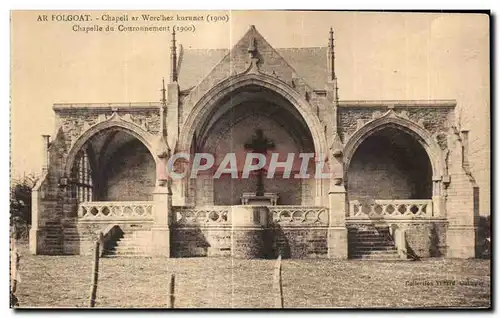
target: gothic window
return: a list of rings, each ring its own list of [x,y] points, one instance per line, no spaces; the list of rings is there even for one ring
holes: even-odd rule
[[[77,199],[80,202],[88,201],[92,201],[92,191],[93,187],[92,172],[91,166],[89,161],[89,157],[86,151],[83,150],[78,153],[75,163],[73,171],[73,197]]]

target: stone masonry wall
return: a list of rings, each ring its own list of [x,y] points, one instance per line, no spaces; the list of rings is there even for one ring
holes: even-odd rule
[[[446,243],[446,230],[447,226],[446,223],[420,223],[416,222],[405,226],[406,234],[407,248],[410,254],[410,248],[416,256],[423,258],[434,257],[445,257],[447,248]]]
[[[268,258],[275,258],[279,253],[285,258],[326,258],[328,249],[327,244],[327,228],[317,228],[272,227],[261,230],[263,240],[262,245],[261,257]],[[172,229],[172,257],[220,256],[231,256],[231,243],[234,235],[239,237],[239,233],[249,232],[245,230],[232,229],[229,225],[228,227],[176,227]],[[258,245],[255,241],[248,244],[254,243]]]
[[[105,194],[104,201],[147,201],[152,200],[152,192],[155,186],[156,168],[154,160],[146,147],[139,140],[135,140],[124,145],[121,149],[117,151],[109,161],[105,170],[104,183],[103,187]]]

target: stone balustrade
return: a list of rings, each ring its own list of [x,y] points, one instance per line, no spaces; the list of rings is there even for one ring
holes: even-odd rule
[[[194,207],[174,207],[175,218],[174,219],[174,223],[180,225],[230,225],[230,216],[231,206],[208,206],[204,207],[196,206]]]
[[[293,206],[280,205],[280,206],[268,206],[272,216],[272,222],[284,226],[293,226],[316,225],[328,225],[328,209],[324,207]]]
[[[153,208],[153,201],[95,201],[91,202],[81,202],[78,209],[78,216],[80,220],[87,220],[91,221],[100,220],[108,221],[121,220],[153,220],[152,210]]]
[[[357,200],[350,201],[349,206],[349,218],[384,218],[409,219],[417,217],[434,217],[433,212],[433,205],[432,200],[373,200],[368,203],[361,202]]]

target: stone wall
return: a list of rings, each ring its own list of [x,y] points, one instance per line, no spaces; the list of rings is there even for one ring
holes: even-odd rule
[[[175,227],[171,229],[172,236],[171,245],[171,256],[176,257],[218,256],[231,256],[231,226],[223,226],[221,227]]]
[[[115,222],[111,223],[99,222],[79,222],[76,226],[71,237],[66,237],[64,244],[65,246],[65,254],[70,254],[91,255],[93,251],[95,242],[99,239],[99,232],[103,231],[113,224],[118,225],[125,234],[125,236],[130,235],[135,231],[146,231],[150,233],[152,222],[138,221],[133,222]],[[146,242],[140,242],[146,251],[152,244],[151,240]]]
[[[156,170],[155,162],[147,148],[139,140],[134,140],[121,147],[112,157],[108,162],[104,170],[103,183],[104,194],[103,201],[147,201],[152,200],[152,192],[155,186]]]
[[[171,249],[173,257],[219,256],[232,256],[232,241],[245,247],[238,250],[244,250],[256,257],[261,258],[275,258],[280,254],[285,258],[327,258],[327,228],[308,228],[286,227],[273,226],[268,228],[254,229],[250,231],[247,229],[232,229],[230,225],[225,227],[174,227],[172,230],[172,245]],[[261,249],[257,252],[255,249]]]
[[[447,224],[443,222],[425,223],[420,223],[417,221],[414,223],[408,224],[404,227],[405,229],[408,253],[412,252],[419,257],[425,258],[432,257],[445,257],[447,252],[446,237],[446,232]]]
[[[387,131],[388,136],[371,136],[364,141],[356,151],[347,173],[349,200],[392,199],[430,199],[432,188],[431,182],[432,174],[430,163],[426,153],[418,143],[413,142],[404,134],[400,134],[396,131]]]

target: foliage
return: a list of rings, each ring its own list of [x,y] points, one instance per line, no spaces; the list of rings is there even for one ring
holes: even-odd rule
[[[12,233],[18,238],[27,237],[28,228],[31,223],[32,190],[38,180],[37,175],[29,174],[17,179],[12,179],[10,191],[10,225],[12,229]]]
[[[478,228],[477,234],[478,236],[477,257],[484,258],[490,258],[491,254],[491,220],[490,216],[480,216],[477,224]]]

